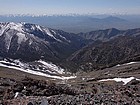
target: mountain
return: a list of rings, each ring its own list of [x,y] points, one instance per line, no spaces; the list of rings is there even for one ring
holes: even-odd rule
[[[59,29],[63,30],[67,32],[77,33],[84,32],[89,32],[95,30],[111,28],[113,27],[119,29],[124,29],[122,30],[136,28],[140,27],[139,18],[138,16],[138,19],[132,18],[130,21],[131,16],[117,16],[99,15],[73,15],[75,16],[70,15],[62,16],[64,15],[59,15],[45,16],[47,15],[41,16],[40,16],[20,15],[15,16],[14,15],[8,16],[4,16],[0,15],[0,21],[3,22],[22,22],[38,24],[42,26],[54,28],[52,29]]]
[[[19,59],[20,61],[27,62],[32,62],[36,61],[41,60],[48,62],[53,62],[54,64],[58,64],[66,68],[70,69],[70,72],[71,71],[76,70],[77,67],[82,67],[83,70],[87,70],[90,68],[86,68],[84,67],[89,67],[97,69],[104,67],[107,67],[125,61],[131,61],[130,59],[131,57],[132,61],[138,59],[134,57],[137,53],[139,57],[139,44],[138,40],[140,35],[140,29],[119,30],[114,28],[102,30],[93,31],[86,33],[72,34],[74,33],[68,33],[61,30],[57,30],[40,26],[35,24],[23,23],[19,23],[7,22],[5,23],[0,23],[0,57],[4,58]],[[31,70],[33,69],[31,68],[27,68]],[[71,69],[72,67],[74,69],[72,70]],[[127,58],[130,57],[129,59]]]
[[[110,17],[106,17],[102,19],[101,20],[105,22],[127,22],[127,20],[117,17],[113,16],[108,16]]]
[[[89,45],[81,49],[73,54],[71,54],[73,55],[66,60],[69,62],[71,62],[72,66],[74,64],[75,68],[77,67],[78,70],[88,71],[88,70],[90,71],[98,69],[100,69],[116,65],[120,63],[126,63],[132,61],[139,61],[140,59],[140,34],[136,36],[120,36],[116,38],[106,42],[97,41],[92,44]]]
[[[24,61],[32,61],[40,59],[43,59],[49,61],[59,61],[65,58],[75,51],[81,48],[86,44],[84,39],[76,35],[71,33],[67,33],[63,31],[59,30],[55,30],[50,28],[42,27],[38,25],[26,23],[19,23],[7,22],[5,23],[0,23],[0,56],[3,57],[7,57],[15,59],[20,59]]]
[[[54,105],[58,104],[75,105],[79,104],[83,105],[88,104],[92,105],[97,104],[102,105],[103,103],[115,105],[116,103],[124,105],[133,103],[137,105],[140,103],[139,99],[140,93],[139,87],[140,87],[140,44],[140,29],[123,30],[119,30],[114,28],[103,30],[99,30],[89,33],[77,34],[69,33],[59,30],[48,28],[33,24],[25,23],[14,23],[11,22],[7,23],[0,23],[0,105],[18,105],[24,103],[28,105],[32,105],[36,104],[41,105]],[[117,96],[122,97],[116,99]],[[70,69],[71,72],[66,72]],[[71,56],[67,58],[70,54]],[[85,72],[90,71],[92,72]],[[70,73],[75,72],[77,73]]]
[[[104,41],[105,41],[115,38],[119,36],[136,36],[140,34],[140,28],[133,29],[123,30],[119,30],[115,28],[109,28],[111,29],[99,30],[93,31],[85,33],[79,33],[79,36],[83,37],[85,39],[89,39],[95,41],[99,40]]]

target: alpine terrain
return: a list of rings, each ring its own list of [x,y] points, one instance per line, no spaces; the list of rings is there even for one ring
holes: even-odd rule
[[[115,28],[111,28],[102,30],[95,30],[88,32],[83,32],[76,34],[67,32],[60,30],[49,28],[35,24],[26,23],[22,22],[18,23],[10,22],[1,22],[0,25],[0,105],[68,105],[140,105],[140,40],[140,28],[121,30]],[[110,18],[106,18],[105,17],[106,21],[110,21]],[[118,20],[121,21],[125,20]]]

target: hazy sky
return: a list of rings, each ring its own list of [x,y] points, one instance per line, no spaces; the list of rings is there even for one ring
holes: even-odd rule
[[[136,14],[140,14],[140,0],[0,0],[0,12],[1,16],[3,14],[61,14],[76,13],[80,14],[93,13],[103,14],[103,13],[107,14],[114,13],[121,13]]]

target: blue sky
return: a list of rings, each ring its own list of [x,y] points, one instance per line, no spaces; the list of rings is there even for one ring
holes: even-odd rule
[[[92,13],[105,14],[116,13],[123,14],[121,13],[134,14],[140,14],[140,0],[0,0],[0,14],[34,14],[38,15],[43,14],[63,14],[74,13],[83,14]]]

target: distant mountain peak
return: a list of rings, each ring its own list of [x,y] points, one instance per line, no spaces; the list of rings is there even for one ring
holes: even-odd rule
[[[127,21],[127,20],[114,16],[109,16],[107,17],[102,19],[102,20],[111,21],[117,21],[115,22],[121,21],[119,22],[123,21]]]

